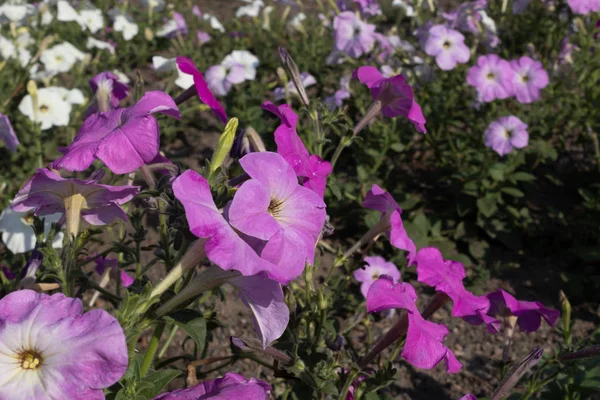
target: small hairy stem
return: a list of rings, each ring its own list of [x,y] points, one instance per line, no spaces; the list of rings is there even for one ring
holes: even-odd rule
[[[340,395],[339,400],[346,400],[348,393],[353,382],[357,377],[358,375],[358,371],[354,370],[349,372],[343,387]]]
[[[167,340],[163,345],[163,346],[159,352],[157,357],[158,359],[162,358],[167,349],[174,338],[179,328],[177,325],[173,325],[171,331]]]
[[[159,342],[166,325],[164,322],[159,322],[156,327],[154,331],[146,352],[140,369],[141,377],[145,377],[150,368],[157,350]]]

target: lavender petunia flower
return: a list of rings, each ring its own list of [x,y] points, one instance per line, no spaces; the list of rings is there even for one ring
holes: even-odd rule
[[[181,115],[172,98],[164,92],[156,91],[149,91],[134,106],[90,115],[84,122],[73,142],[66,150],[63,156],[52,163],[52,168],[61,168],[71,171],[82,171],[90,167],[95,158],[99,159],[105,163],[110,170],[116,174],[124,174],[132,172],[141,166],[150,162],[155,158],[159,150],[159,127],[153,113],[163,113],[179,119]]]
[[[488,313],[490,315],[513,316],[517,317],[517,323],[522,331],[527,332],[532,332],[536,331],[540,328],[542,318],[552,327],[560,316],[560,312],[556,310],[547,308],[541,302],[520,301],[501,289],[496,292],[491,293],[487,295],[492,305]]]
[[[376,210],[382,213],[381,220],[386,220],[390,223],[386,233],[390,239],[390,243],[395,247],[408,252],[408,266],[414,263],[416,255],[416,247],[414,243],[408,235],[403,225],[401,217],[402,210],[398,205],[389,192],[387,192],[377,185],[375,183],[363,201],[363,207],[370,209]]]
[[[111,72],[107,71],[99,74],[89,80],[88,82],[95,96],[96,101],[87,111],[88,115],[100,111],[104,112],[111,111],[119,107],[119,103],[128,96],[130,90],[128,86],[120,80],[118,76]]]
[[[380,276],[385,275],[390,277],[394,283],[400,281],[401,277],[400,271],[398,269],[393,263],[386,261],[382,256],[373,256],[369,257],[365,257],[364,260],[366,264],[364,267],[354,271],[353,275],[356,280],[362,284],[360,288],[362,295],[366,298],[370,287]]]
[[[474,395],[470,394],[467,394],[460,399],[461,400],[477,400],[477,399]]]
[[[0,139],[4,142],[6,146],[11,152],[16,153],[17,151],[17,146],[19,145],[19,141],[13,129],[12,125],[8,116],[0,113]]]
[[[478,93],[478,100],[485,102],[490,102],[496,99],[505,99],[511,96],[513,92],[513,80],[514,72],[509,63],[494,54],[484,56],[480,56],[477,61],[477,65],[471,67],[468,72],[467,79],[468,84],[475,87]]]
[[[425,125],[426,121],[420,106],[414,99],[414,94],[411,86],[406,81],[403,75],[397,75],[390,78],[384,78],[379,70],[374,67],[368,66],[364,66],[355,71],[355,76],[370,89],[373,100],[381,102],[381,112],[385,117],[392,118],[401,115],[408,119],[420,133],[426,133]]]
[[[600,11],[600,1],[596,0],[568,0],[568,4],[572,12],[576,14],[580,14],[585,15],[594,12]]]
[[[38,169],[31,179],[25,183],[16,195],[12,202],[12,210],[19,212],[33,211],[38,216],[44,216],[52,214],[65,212],[65,202],[70,201],[75,197],[81,196],[81,217],[93,225],[103,225],[111,223],[116,217],[126,221],[127,215],[120,206],[129,201],[139,192],[140,188],[133,186],[114,186],[99,184],[100,174],[86,180],[64,178],[48,169]]]
[[[134,283],[135,279],[129,275],[126,271],[118,269],[118,260],[113,258],[99,257],[95,259],[95,270],[98,275],[103,276],[107,270],[110,275],[110,278],[116,280],[118,273],[120,276],[120,280],[123,287],[129,287]]]
[[[405,344],[401,356],[417,368],[432,369],[443,360],[446,364],[447,373],[456,373],[461,369],[462,365],[456,358],[451,350],[442,343],[449,330],[443,325],[424,320],[416,306],[417,295],[413,287],[407,283],[394,283],[390,277],[384,275],[372,284],[367,294],[367,312],[375,312],[398,308],[408,310],[408,327]]]
[[[343,100],[351,97],[350,88],[350,84],[351,76],[345,76],[340,79],[340,88],[335,92],[333,96],[328,97],[323,101],[333,110],[336,106],[341,108],[343,105]]]
[[[466,276],[464,268],[462,264],[458,262],[443,259],[439,250],[432,247],[420,249],[415,259],[417,267],[418,281],[433,287],[439,292],[445,293],[453,302],[452,315],[463,319],[467,322],[474,325],[486,324],[488,331],[492,333],[498,333],[501,323],[487,314],[490,308],[490,301],[484,296],[477,296],[465,289],[462,281]]]
[[[164,24],[162,28],[157,31],[156,35],[159,37],[164,37],[173,38],[179,35],[185,36],[189,32],[187,24],[183,15],[177,12],[173,12],[173,17]]]
[[[344,53],[350,57],[357,58],[370,52],[373,48],[376,42],[375,29],[375,25],[369,24],[364,22],[353,13],[349,11],[345,11],[336,16],[334,20],[335,38],[335,51]]]
[[[515,148],[523,148],[527,146],[529,138],[527,130],[528,126],[515,116],[510,116],[506,117],[502,117],[491,123],[486,130],[484,134],[484,142],[485,146],[490,147],[501,156],[503,156],[511,152]]]
[[[513,87],[515,96],[520,103],[530,103],[540,98],[540,90],[544,88],[549,84],[549,80],[547,72],[545,71],[541,62],[532,59],[528,57],[522,57],[518,60],[513,60],[510,64],[514,72],[513,77]]]
[[[80,300],[66,297],[61,294],[47,295],[28,290],[21,290],[9,294],[0,300],[0,348],[0,398],[13,399],[17,393],[20,400],[34,400],[50,398],[79,400],[104,399],[103,389],[115,384],[125,373],[128,363],[128,352],[124,333],[117,320],[104,310],[94,309],[82,315],[83,308]]]
[[[210,41],[212,39],[211,38],[210,34],[204,31],[198,30],[196,32],[196,37],[198,41],[200,44],[204,44]]]
[[[247,380],[241,375],[233,373],[226,373],[224,377],[213,380],[203,382],[190,388],[182,389],[160,395],[153,400],[175,400],[224,399],[265,400],[269,398],[271,387],[264,381],[253,378]]]
[[[177,64],[182,73],[189,75],[192,75],[196,89],[196,90],[201,101],[209,106],[215,114],[223,123],[227,123],[227,116],[222,106],[210,90],[208,85],[202,73],[197,69],[192,60],[185,57],[177,57]]]
[[[442,25],[434,25],[429,29],[429,33],[425,45],[425,52],[429,55],[435,57],[437,65],[443,70],[451,70],[455,68],[458,63],[467,63],[471,55],[469,49],[464,43],[464,36],[459,32]]]
[[[302,86],[306,88],[313,85],[317,83],[316,79],[310,74],[303,71],[300,75]],[[285,98],[286,90],[282,87],[278,87],[274,89],[275,100],[281,100]],[[292,95],[298,96],[298,92],[295,86],[294,82],[290,81],[287,84],[287,92]]]
[[[274,132],[275,141],[277,145],[277,151],[288,163],[294,170],[297,176],[302,178],[302,184],[316,193],[323,199],[326,186],[326,182],[327,178],[332,171],[331,164],[316,155],[310,155],[296,131],[298,117],[294,112],[289,105],[285,104],[278,106],[266,101],[262,106],[262,108],[276,115],[281,120],[281,124]]]

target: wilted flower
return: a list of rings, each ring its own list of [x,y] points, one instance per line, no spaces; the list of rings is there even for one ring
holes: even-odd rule
[[[461,369],[462,365],[456,358],[451,350],[444,345],[443,341],[448,333],[448,329],[444,325],[438,324],[425,320],[421,315],[416,305],[417,296],[413,287],[407,283],[394,283],[390,277],[384,275],[372,284],[367,294],[367,312],[375,312],[400,308],[408,311],[408,326],[405,344],[401,356],[414,366],[420,368],[431,369],[443,360],[446,364],[447,373],[456,373]]]
[[[88,80],[88,82],[95,96],[96,103],[88,108],[88,113],[93,113],[98,111],[105,112],[118,108],[120,101],[126,98],[129,94],[129,87],[125,84],[121,82],[118,76],[111,72],[105,71]]]
[[[429,30],[429,34],[425,46],[425,52],[431,56],[435,56],[437,65],[443,70],[451,70],[455,68],[458,63],[466,63],[470,57],[470,53],[469,49],[464,43],[464,36],[459,32],[442,25],[434,25]]]
[[[350,57],[357,58],[364,54],[368,54],[373,48],[376,41],[375,30],[375,25],[369,24],[364,22],[352,12],[346,11],[336,16],[334,20],[335,38],[335,50],[344,53]]]
[[[468,72],[467,79],[468,84],[475,87],[478,93],[478,100],[485,102],[490,102],[496,99],[505,99],[511,96],[513,92],[513,88],[514,72],[509,63],[494,54],[484,56],[480,56],[477,61],[477,65],[471,67]]]
[[[13,211],[9,206],[0,213],[0,231],[2,234],[2,241],[9,250],[14,254],[18,254],[28,252],[35,248],[37,239],[32,228],[33,222],[33,214],[29,212],[19,212]],[[45,216],[44,224],[45,236],[47,236],[51,228],[51,224],[59,221],[62,214],[52,214]],[[52,244],[53,248],[58,248],[62,247],[62,242],[63,234],[59,233],[55,238]]]
[[[364,258],[365,263],[364,267],[354,271],[353,275],[356,280],[362,284],[360,288],[362,295],[366,298],[370,287],[379,277],[384,275],[389,276],[394,283],[397,283],[401,278],[400,270],[392,263],[379,256],[368,256]]]
[[[33,122],[40,123],[41,130],[47,130],[54,126],[65,126],[69,124],[72,107],[70,102],[64,97],[64,92],[53,87],[43,88],[37,90],[37,109],[34,109],[34,103],[31,95],[26,95],[19,104],[19,111],[25,115]]]
[[[316,79],[311,74],[304,72],[300,73],[301,83],[304,88],[311,86],[317,83]],[[282,87],[278,87],[274,89],[275,100],[280,100],[284,99],[286,94],[286,90]],[[298,96],[298,92],[295,85],[291,80],[287,84],[287,91],[289,94]]]
[[[520,103],[530,103],[536,100],[540,97],[540,90],[547,86],[549,82],[548,74],[544,69],[542,63],[534,60],[528,57],[522,57],[518,60],[513,60],[510,64],[514,72],[512,85],[514,90],[514,93]]]
[[[179,400],[218,399],[234,399],[257,400],[268,400],[271,388],[266,382],[253,378],[246,380],[243,376],[233,373],[226,373],[224,377],[213,380],[203,382],[195,386],[189,388],[177,390],[157,396],[154,400]]]
[[[123,174],[131,172],[143,165],[151,162],[156,156],[159,150],[159,127],[153,113],[162,113],[180,119],[180,114],[177,107],[172,98],[163,92],[151,91],[145,94],[136,104],[128,108],[121,108],[111,111],[92,114],[84,122],[79,132],[70,146],[65,150],[64,155],[52,163],[53,168],[62,168],[72,171],[82,171],[88,168],[96,157],[104,162],[110,170],[117,174]]]
[[[17,151],[17,146],[19,145],[19,141],[13,129],[12,125],[8,116],[0,113],[0,139],[4,142],[6,146],[11,152],[16,153]]]
[[[128,363],[128,353],[125,335],[117,320],[104,310],[94,309],[82,315],[83,308],[80,300],[59,294],[49,295],[37,293],[31,290],[20,290],[9,294],[0,300],[0,341],[3,345],[0,355],[0,373],[5,378],[0,383],[0,398],[15,398],[16,393],[21,400],[33,400],[43,398],[66,398],[76,400],[104,398],[103,390],[117,382],[125,373]]]
[[[484,143],[486,146],[491,148],[501,156],[508,154],[515,148],[523,148],[527,146],[529,138],[527,130],[527,124],[523,123],[520,119],[514,116],[509,116],[505,117],[501,117],[489,125],[484,134]]]
[[[496,292],[491,293],[487,295],[492,305],[488,313],[489,315],[512,316],[517,317],[517,323],[521,330],[525,332],[532,332],[536,331],[540,328],[542,318],[549,324],[547,325],[553,326],[560,315],[559,311],[552,309],[546,308],[542,303],[538,302],[522,301],[518,300],[503,290],[501,289]]]

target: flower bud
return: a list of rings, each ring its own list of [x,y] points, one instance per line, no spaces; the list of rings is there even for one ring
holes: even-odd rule
[[[304,105],[307,107],[309,106],[309,100],[306,93],[299,70],[296,64],[291,56],[284,47],[280,47],[279,52],[282,63],[285,69],[291,80],[296,88],[300,98]]]

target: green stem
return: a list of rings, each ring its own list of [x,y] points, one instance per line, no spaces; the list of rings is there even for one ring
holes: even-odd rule
[[[358,375],[358,371],[354,370],[350,372],[349,372],[347,377],[340,395],[339,400],[346,400],[348,393],[353,382],[356,378]]]
[[[154,331],[146,352],[140,370],[142,378],[146,376],[154,359],[158,346],[161,336],[165,328],[166,324],[163,322],[159,322],[156,327]]]
[[[157,357],[158,359],[162,358],[167,349],[174,338],[179,328],[177,325],[174,325],[171,331],[167,340],[159,352]]]

